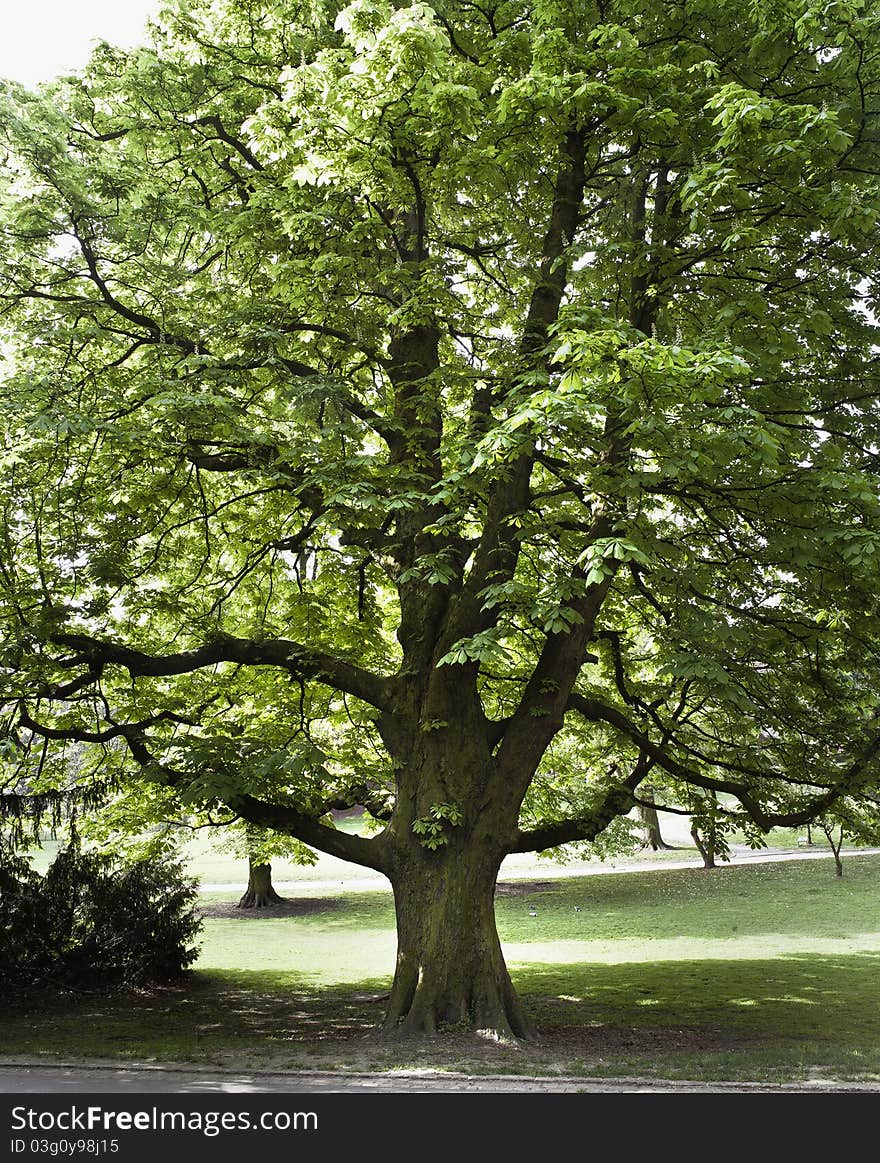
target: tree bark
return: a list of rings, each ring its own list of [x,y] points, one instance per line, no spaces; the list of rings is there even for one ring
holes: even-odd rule
[[[284,898],[280,897],[272,886],[271,877],[271,863],[256,863],[249,858],[249,872],[247,889],[238,902],[238,908],[261,908],[284,902]]]
[[[398,949],[396,967],[384,1028],[386,1032],[432,1034],[442,1029],[458,1028],[499,1039],[528,1037],[529,1030],[504,961],[495,921],[494,890],[501,857],[471,851],[461,844],[435,850],[412,851],[392,877],[398,930]]]
[[[703,860],[703,865],[704,869],[712,869],[716,868],[715,853],[715,845],[711,834],[704,841],[695,825],[691,829],[691,834]]]
[[[650,847],[651,851],[666,850],[671,850],[673,846],[666,843],[663,839],[660,826],[659,817],[656,809],[653,805],[653,794],[649,791],[642,791],[642,798],[650,802],[650,806],[644,804],[638,805],[638,812],[645,834],[643,847]]]

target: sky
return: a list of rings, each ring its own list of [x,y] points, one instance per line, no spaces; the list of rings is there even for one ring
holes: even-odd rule
[[[130,47],[144,40],[144,28],[147,18],[159,9],[159,0],[0,0],[0,76],[17,80],[29,86],[82,66],[87,60],[95,41],[103,39],[122,47]]]

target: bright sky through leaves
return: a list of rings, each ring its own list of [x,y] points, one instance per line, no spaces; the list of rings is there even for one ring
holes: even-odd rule
[[[3,13],[3,33],[0,39],[0,77],[11,78],[31,86],[83,65],[97,40],[104,39],[126,48],[142,41],[146,20],[158,10],[158,0],[71,0],[30,0]]]

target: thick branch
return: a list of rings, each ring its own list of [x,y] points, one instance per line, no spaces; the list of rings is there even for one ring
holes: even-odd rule
[[[60,663],[65,668],[87,665],[119,665],[128,670],[132,677],[153,677],[185,674],[226,662],[246,666],[271,666],[281,668],[298,678],[313,679],[358,698],[380,709],[390,708],[393,691],[393,680],[373,673],[355,665],[289,640],[259,641],[228,636],[217,639],[194,650],[165,655],[153,655],[113,642],[102,641],[85,635],[60,633],[53,636],[53,641],[78,652],[75,656]]]
[[[524,794],[529,779],[549,743],[561,727],[571,691],[584,664],[592,657],[586,649],[587,642],[593,639],[595,623],[612,582],[618,563],[611,560],[608,572],[600,582],[591,585],[583,596],[567,604],[580,620],[566,632],[547,634],[541,653],[515,712],[511,717],[498,753],[498,773],[504,781],[517,781]]]
[[[638,771],[615,787],[607,791],[601,803],[588,815],[541,826],[528,831],[521,831],[511,852],[541,851],[563,844],[581,840],[594,840],[616,817],[627,814],[635,802],[631,792],[648,774]]]
[[[210,126],[215,130],[218,139],[229,145],[256,171],[263,171],[264,167],[244,142],[230,134],[226,129],[218,115],[206,115],[193,120],[189,124],[193,126]]]
[[[63,740],[88,743],[102,743],[134,733],[138,734],[150,727],[165,721],[181,724],[194,725],[192,720],[183,718],[168,711],[164,711],[134,724],[117,724],[100,731],[89,731],[77,728],[55,728],[47,726],[33,719],[25,709],[21,708],[19,712],[19,721],[22,727],[46,739]]]
[[[246,821],[293,836],[312,847],[346,861],[383,872],[387,870],[387,857],[381,832],[378,837],[366,838],[329,827],[320,823],[289,806],[272,804],[248,795],[227,798],[227,805]]]
[[[542,360],[551,326],[557,319],[569,273],[567,253],[576,233],[586,183],[584,138],[582,133],[572,130],[566,135],[562,151],[562,165],[556,180],[549,222],[543,242],[537,279],[530,301],[520,342],[520,353],[524,368],[529,371]],[[459,638],[487,628],[497,620],[498,612],[484,610],[481,593],[491,580],[499,581],[513,576],[519,553],[518,528],[511,518],[529,508],[531,476],[535,453],[533,441],[528,441],[505,475],[494,487],[488,503],[483,531],[463,595],[446,637],[447,646]]]
[[[382,836],[368,839],[327,826],[289,806],[272,804],[246,794],[239,796],[231,795],[224,801],[230,809],[246,821],[290,835],[314,848],[344,860],[384,872],[386,868],[386,848]],[[181,774],[158,761],[148,748],[145,738],[131,730],[124,735],[132,756],[141,766],[157,773],[168,786],[175,787],[183,781]]]

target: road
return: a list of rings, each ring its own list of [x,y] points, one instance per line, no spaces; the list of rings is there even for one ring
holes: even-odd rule
[[[836,1083],[816,1080],[799,1084],[707,1083],[630,1078],[616,1079],[591,1079],[574,1077],[469,1076],[452,1072],[408,1072],[373,1074],[334,1072],[228,1072],[143,1066],[121,1068],[111,1065],[0,1063],[0,1093],[175,1093],[179,1094],[318,1093],[372,1092],[377,1093],[513,1093],[734,1093],[880,1093],[880,1084]]]

